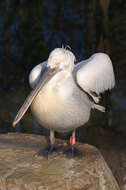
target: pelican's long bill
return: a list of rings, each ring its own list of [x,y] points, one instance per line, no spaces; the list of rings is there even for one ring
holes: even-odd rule
[[[24,103],[18,112],[12,124],[14,128],[16,125],[22,118],[28,109],[32,102],[39,92],[48,81],[60,70],[57,68],[51,69],[50,67],[46,67],[45,71],[44,72],[40,78],[39,82],[26,99]]]

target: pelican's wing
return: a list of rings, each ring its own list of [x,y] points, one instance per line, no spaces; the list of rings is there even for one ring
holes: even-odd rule
[[[44,71],[47,65],[47,61],[45,61],[35,66],[31,71],[29,75],[29,83],[32,88],[34,88],[38,82],[40,78],[41,75],[42,77],[42,74]]]
[[[90,94],[97,104],[98,103],[98,99],[97,98],[95,99],[96,95],[95,97],[96,93],[98,95],[103,92],[114,87],[115,83],[115,77],[114,75],[112,63],[108,55],[103,53],[95,53],[97,54],[93,54],[89,59],[82,61],[75,66],[73,74],[76,79],[77,84],[85,91]]]

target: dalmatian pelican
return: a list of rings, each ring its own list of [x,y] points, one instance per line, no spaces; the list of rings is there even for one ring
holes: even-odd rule
[[[56,48],[50,53],[47,61],[41,63],[33,68],[29,76],[29,82],[32,89],[31,92],[18,112],[13,122],[14,127],[21,119],[30,106],[32,111],[32,112],[39,124],[46,128],[50,129],[50,141],[49,145],[45,150],[47,154],[52,153],[55,148],[55,131],[60,132],[67,132],[72,131],[72,134],[70,138],[70,145],[72,152],[75,148],[75,129],[83,125],[88,121],[90,117],[91,109],[96,109],[102,112],[105,112],[105,108],[103,106],[99,105],[100,95],[102,93],[113,88],[115,84],[115,80],[113,68],[112,63],[108,55],[104,53],[96,53],[92,55],[89,59],[84,60],[80,62],[75,65],[75,55],[69,50],[65,48]]]

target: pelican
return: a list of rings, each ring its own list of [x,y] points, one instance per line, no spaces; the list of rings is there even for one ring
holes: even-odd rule
[[[96,109],[102,112],[105,112],[105,108],[99,104],[100,98],[100,94],[108,90],[112,89],[115,85],[115,78],[112,63],[108,55],[104,53],[96,53],[92,55],[89,59],[84,60],[80,62],[75,65],[75,55],[69,50],[65,48],[55,48],[49,55],[48,60],[41,63],[33,68],[29,76],[29,82],[32,89],[31,93],[26,99],[24,103],[18,112],[13,122],[13,126],[16,126],[27,110],[30,106],[33,114],[39,124],[50,130],[50,144],[46,150],[48,154],[52,152],[55,148],[55,131],[60,132],[67,132],[72,131],[72,134],[70,138],[70,144],[72,151],[75,144],[75,129],[83,125],[88,121],[90,117],[91,109]]]

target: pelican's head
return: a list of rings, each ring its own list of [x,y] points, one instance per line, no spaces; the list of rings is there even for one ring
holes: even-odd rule
[[[55,68],[62,70],[66,70],[70,72],[72,72],[74,67],[75,57],[73,53],[69,50],[64,48],[57,48],[55,49],[51,52],[49,56],[48,61],[47,67],[49,67],[53,69],[57,69]]]

